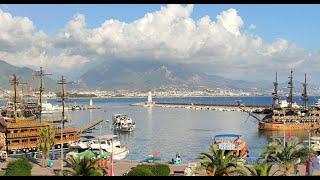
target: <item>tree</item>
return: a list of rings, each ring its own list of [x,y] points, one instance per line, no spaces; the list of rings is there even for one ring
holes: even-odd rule
[[[301,162],[305,162],[309,154],[312,153],[306,146],[294,139],[290,139],[285,142],[285,144],[280,140],[274,140],[268,144],[268,145],[262,152],[260,156],[267,162],[277,163],[280,167],[285,176],[291,175],[290,174],[294,166],[298,165]]]
[[[166,164],[160,164],[156,163],[158,164],[142,164],[135,167],[137,167],[145,169],[149,169],[153,174],[155,176],[169,176],[170,174],[170,169],[168,165]]]
[[[11,161],[8,163],[6,171],[4,175],[7,176],[31,176],[32,165],[31,164],[25,157],[15,160]]]
[[[55,143],[55,131],[54,127],[48,126],[46,127],[40,128],[39,148],[39,149],[42,153],[42,159],[43,157],[42,166],[45,166],[47,157],[49,156],[49,152]]]
[[[136,167],[135,167],[126,175],[129,176],[155,176],[152,171],[148,168],[141,166],[140,167],[138,166]]]
[[[102,176],[107,174],[107,170],[106,168],[98,167],[96,165],[100,159],[99,158],[92,160],[87,157],[83,157],[83,158],[77,156],[75,157],[72,156],[64,161],[68,164],[67,165],[71,167],[71,169],[64,170],[63,174],[65,175],[78,176]]]
[[[201,161],[201,167],[205,169],[208,175],[215,176],[227,176],[235,174],[243,174],[243,166],[237,163],[240,159],[233,154],[236,152],[232,151],[226,152],[226,151],[218,149],[216,145],[211,145],[210,150],[212,153],[212,155],[205,153],[201,153],[200,157]]]

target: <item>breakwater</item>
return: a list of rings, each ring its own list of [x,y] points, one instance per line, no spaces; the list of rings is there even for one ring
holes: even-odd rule
[[[269,111],[267,110],[271,108],[271,106],[267,105],[250,105],[242,106],[240,109],[238,104],[206,104],[180,103],[159,103],[157,102],[152,104],[148,104],[144,102],[140,102],[142,103],[134,103],[129,105],[134,106],[139,106],[148,107],[152,106],[155,107],[174,108],[183,108],[187,109],[204,110],[226,111],[236,111],[240,112],[243,111],[247,111],[259,113],[263,113]]]

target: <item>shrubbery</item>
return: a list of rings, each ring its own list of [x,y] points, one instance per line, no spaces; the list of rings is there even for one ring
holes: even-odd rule
[[[132,169],[127,175],[128,176],[154,176],[154,175],[150,169],[148,168],[140,167],[136,167]]]
[[[15,160],[8,163],[6,171],[4,175],[7,176],[31,176],[31,172],[32,166],[30,162],[25,158],[21,158],[16,160]]]
[[[155,164],[157,165],[153,165],[152,172],[153,172],[155,176],[169,176],[170,174],[170,169],[168,165],[164,164]]]
[[[131,170],[128,174],[128,176],[169,176],[170,174],[170,169],[168,165],[164,164],[158,164],[150,165],[142,164],[144,165],[139,165]],[[139,174],[141,175],[136,175]],[[144,175],[147,174],[149,175]]]

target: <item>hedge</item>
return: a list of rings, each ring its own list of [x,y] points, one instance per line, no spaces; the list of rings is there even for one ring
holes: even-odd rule
[[[31,176],[31,172],[32,166],[28,159],[24,158],[19,158],[19,159],[11,161],[8,163],[6,171],[4,175],[7,176]]]
[[[136,167],[132,169],[127,175],[128,176],[154,176],[154,175],[150,169],[148,168],[140,167]]]

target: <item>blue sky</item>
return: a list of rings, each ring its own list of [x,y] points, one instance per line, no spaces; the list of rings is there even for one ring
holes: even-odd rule
[[[228,4],[224,5],[218,4],[199,4],[194,6],[192,17],[198,19],[208,14],[214,20],[219,13],[230,8],[235,8],[243,19],[245,24],[243,30],[248,28],[249,24],[254,24],[257,28],[248,33],[257,34],[266,41],[271,42],[279,38],[284,38],[299,45],[299,46],[312,51],[318,50],[319,46],[320,38],[319,34],[320,30],[320,21],[318,20],[320,16],[320,5],[292,5],[288,4],[284,5],[263,5],[257,4],[253,5],[247,4],[234,5]],[[126,22],[131,22],[142,17],[147,13],[159,10],[162,5],[154,4],[131,4],[125,5],[121,4],[117,5],[113,4],[83,5],[77,5],[57,4],[53,5],[43,4],[42,5],[30,4],[24,5],[11,4],[2,6],[1,8],[15,16],[24,16],[28,17],[35,23],[36,27],[43,30],[49,34],[63,28],[67,22],[71,20],[76,13],[80,13],[85,15],[88,28],[97,27],[106,20],[111,18]]]
[[[193,68],[209,74],[219,75],[234,79],[270,79],[270,72],[272,76],[275,70],[285,74],[292,68],[297,69],[297,75],[302,76],[304,72],[309,72],[312,77],[319,77],[320,61],[319,35],[320,29],[320,5],[290,5],[210,4],[183,5],[147,4],[103,4],[75,4],[71,5],[63,4],[50,5],[46,4],[39,5],[33,4],[22,5],[7,4],[0,7],[4,11],[0,11],[0,59],[17,66],[25,66],[37,69],[40,63],[52,71],[57,71],[76,77],[82,72],[105,61],[121,60],[130,61],[138,60],[193,64]],[[286,78],[287,74],[280,77]]]

